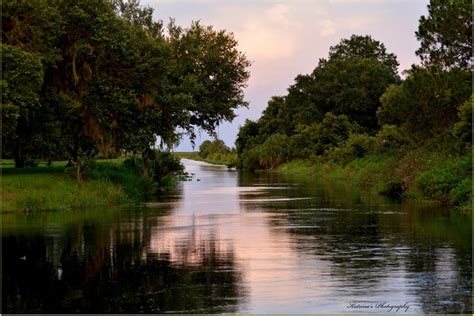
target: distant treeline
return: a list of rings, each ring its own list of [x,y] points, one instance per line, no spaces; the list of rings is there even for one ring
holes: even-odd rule
[[[399,64],[395,55],[387,51],[385,45],[369,36],[354,35],[329,48],[329,57],[320,60],[317,66],[310,74],[297,76],[294,84],[289,87],[287,95],[272,97],[261,118],[256,121],[247,120],[240,129],[236,143],[239,167],[252,170],[273,168],[295,159],[310,159],[314,161],[328,161],[344,164],[367,155],[389,153],[400,158],[411,151],[424,146],[429,151],[442,151],[458,157],[470,154],[472,147],[472,88],[471,67],[472,45],[472,5],[470,1],[454,1],[432,0],[428,7],[429,15],[421,17],[416,36],[421,45],[416,52],[423,64],[404,71],[401,79],[398,73]],[[449,183],[443,190],[451,190],[453,186],[471,174],[467,164],[456,179],[439,178],[433,190],[437,190],[445,183]],[[409,185],[411,169],[403,171],[398,180],[404,188]]]
[[[247,104],[243,98],[243,89],[249,76],[248,68],[250,64],[244,54],[237,50],[237,43],[232,34],[193,22],[187,29],[177,26],[172,19],[165,28],[162,21],[153,21],[153,10],[148,7],[141,7],[138,0],[87,0],[79,1],[57,0],[16,0],[2,2],[2,41],[1,45],[2,63],[2,154],[4,158],[13,157],[17,167],[23,167],[26,159],[55,159],[71,157],[80,165],[81,160],[98,156],[113,157],[122,152],[141,153],[144,164],[155,156],[151,149],[158,140],[164,147],[174,145],[184,132],[194,139],[196,127],[213,135],[219,122],[235,118],[234,110]]]

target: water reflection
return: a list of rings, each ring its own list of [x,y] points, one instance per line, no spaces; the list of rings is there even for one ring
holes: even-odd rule
[[[31,216],[3,215],[3,312],[70,312],[129,312],[181,312],[196,313],[219,312],[294,313],[353,312],[346,307],[350,301],[373,301],[395,303],[409,303],[411,313],[471,313],[472,246],[470,218],[457,216],[450,211],[396,203],[378,196],[369,195],[337,182],[318,180],[305,182],[301,179],[279,177],[272,174],[240,174],[221,167],[186,160],[187,171],[195,174],[194,181],[182,183],[176,191],[134,208],[105,209],[66,213],[50,213]]]
[[[147,313],[172,312],[235,312],[238,305],[244,302],[245,294],[242,284],[242,273],[235,268],[234,249],[221,247],[220,240],[211,234],[198,241],[194,232],[194,239],[178,238],[173,245],[166,248],[160,239],[161,233],[156,234],[157,227],[167,224],[154,216],[146,216],[148,212],[134,209],[117,218],[109,218],[103,222],[93,222],[87,221],[66,225],[59,234],[49,235],[45,232],[26,236],[16,236],[12,234],[3,238],[3,253],[9,256],[4,256],[3,311],[14,312],[70,313],[81,312],[108,313],[113,312],[143,312]],[[167,212],[159,212],[165,218]]]
[[[334,183],[324,183],[320,179],[294,190],[268,192],[266,199],[267,203],[241,204],[249,212],[264,212],[275,216],[271,222],[275,229],[291,235],[293,241],[292,245],[308,265],[314,265],[319,260],[330,262],[330,279],[327,285],[331,289],[332,297],[344,296],[347,301],[367,301],[384,302],[389,298],[396,303],[410,302],[410,312],[441,313],[471,313],[472,269],[472,229],[470,223],[471,219],[464,216],[457,216],[447,210],[393,203],[381,197],[373,196],[342,186],[332,189]],[[289,179],[279,179],[275,176],[261,175],[259,182],[264,183],[269,181],[278,182]],[[285,196],[291,203],[281,203],[280,196]],[[310,196],[314,198],[305,200],[292,197]]]

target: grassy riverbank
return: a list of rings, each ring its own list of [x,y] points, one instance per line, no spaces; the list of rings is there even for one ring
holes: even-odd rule
[[[174,152],[173,155],[181,159],[182,158],[188,159],[205,162],[207,163],[220,165],[233,166],[235,165],[235,161],[237,157],[235,153],[231,153],[223,155],[209,155],[208,158],[202,158],[199,154],[199,152]]]
[[[35,168],[27,168],[17,169],[2,165],[2,213],[20,211],[24,212],[35,211],[49,211],[82,208],[105,204],[113,204],[121,202],[127,199],[127,195],[121,186],[112,183],[104,179],[100,180],[92,180],[84,181],[79,183],[65,172],[65,168],[66,162],[55,162],[52,167],[42,166],[41,165]]]
[[[51,211],[81,208],[107,204],[116,204],[128,199],[122,187],[109,182],[96,180],[79,183],[71,179],[64,175],[56,174],[25,174],[17,177],[9,176],[5,176],[2,185],[2,213],[21,211],[23,212],[38,211]]]
[[[9,161],[2,161],[2,187],[1,197],[2,213],[15,212],[55,211],[59,210],[78,209],[103,205],[111,205],[135,202],[144,199],[158,189],[173,186],[176,178],[172,172],[162,172],[159,178],[144,177],[139,163],[130,163],[134,160],[115,159],[113,160],[101,160],[84,165],[84,181],[78,182],[75,178],[75,171],[66,169],[66,162],[55,162],[49,167],[42,163],[34,168],[13,168]]]
[[[472,154],[468,153],[462,156],[452,155],[448,152],[432,152],[422,149],[406,152],[389,152],[381,154],[371,154],[351,161],[346,164],[336,163],[319,159],[309,160],[293,160],[278,167],[273,171],[278,173],[314,177],[327,177],[351,183],[351,184],[363,187],[370,191],[404,199],[453,205],[464,212],[471,212],[472,206],[472,183],[471,172]]]

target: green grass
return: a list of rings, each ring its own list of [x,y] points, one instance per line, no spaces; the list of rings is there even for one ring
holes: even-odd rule
[[[108,204],[115,204],[127,201],[128,197],[120,186],[104,180],[96,180],[86,181],[79,183],[64,174],[44,174],[38,173],[28,174],[24,173],[16,175],[4,175],[2,179],[2,213],[20,211],[26,212],[45,211],[53,211],[71,209],[77,209]]]
[[[124,165],[123,160],[118,159],[116,160],[105,160],[94,163],[94,165],[88,173],[88,178],[93,181],[101,181],[105,183],[118,185],[121,187],[128,197],[134,200],[141,200],[147,197],[148,194],[155,191],[155,184],[151,178],[145,177],[142,176],[142,171],[141,166],[134,165],[128,167]]]
[[[1,200],[2,213],[11,212],[25,212],[71,210],[86,208],[102,205],[111,205],[135,201],[143,198],[154,189],[154,184],[151,179],[143,177],[138,173],[124,166],[123,159],[109,160],[99,160],[87,174],[87,179],[81,182],[76,181],[73,170],[67,171],[65,167],[66,162],[54,162],[52,166],[48,167],[42,164],[35,168],[13,168],[9,162],[2,161],[1,169],[2,173]]]
[[[306,160],[294,160],[287,163],[280,165],[275,171],[275,172],[286,175],[306,175],[311,176],[319,173],[321,165],[319,164],[313,164]]]

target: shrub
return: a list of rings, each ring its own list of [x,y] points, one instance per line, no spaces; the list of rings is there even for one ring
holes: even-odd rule
[[[212,142],[208,140],[206,140],[200,145],[199,150],[199,156],[205,159],[209,154],[211,149]]]
[[[346,115],[335,115],[329,112],[325,116],[321,123],[318,123],[307,126],[298,126],[295,134],[290,139],[291,147],[293,152],[293,156],[297,158],[308,158],[313,155],[322,155],[343,143],[343,142],[347,140],[352,130],[357,129],[356,125],[350,123]]]
[[[348,119],[347,115],[335,115],[330,112],[326,113],[321,125],[318,138],[319,143],[326,149],[336,146],[344,141],[348,139],[352,126]]]
[[[274,134],[269,136],[264,143],[245,150],[240,156],[239,165],[240,168],[252,171],[259,169],[265,169],[276,168],[281,164],[290,160],[291,156],[291,147],[288,136],[281,134]]]
[[[373,150],[375,142],[375,138],[370,136],[366,134],[351,134],[348,140],[342,145],[338,147],[332,148],[327,154],[327,158],[333,161],[342,163],[347,162],[354,159],[363,157],[372,150]]]
[[[81,167],[81,174],[84,179],[96,179],[100,177],[95,173],[100,172],[97,165],[96,160],[91,158],[86,158],[80,161]]]
[[[81,159],[79,163],[73,163],[72,158],[71,158],[66,166],[65,171],[71,178],[76,178],[76,173],[80,162],[80,166],[81,178],[85,180],[90,179],[95,179],[99,178],[98,173],[96,160],[92,158],[84,157],[85,158]]]
[[[156,191],[157,185],[151,178],[143,176],[141,166],[141,159],[129,158],[122,163],[106,162],[94,163],[95,168],[93,172],[89,174],[89,179],[96,180],[104,180],[121,186],[126,194],[133,199],[141,199],[151,194]]]
[[[123,161],[123,165],[129,170],[136,174],[139,174],[143,172],[142,169],[142,159],[141,159],[134,156],[129,158],[128,158]]]
[[[235,151],[229,151],[231,152],[223,153],[213,153],[209,155],[208,155],[206,159],[210,162],[218,163],[223,164],[230,165],[235,167],[237,158]]]
[[[352,134],[347,141],[345,146],[349,148],[349,150],[353,158],[360,158],[364,156],[372,150],[373,150],[375,143],[375,138],[365,134]]]
[[[402,194],[405,190],[404,185],[401,180],[397,179],[390,179],[385,181],[380,185],[383,186],[379,189],[379,193],[389,196],[389,197],[398,199],[401,198]]]
[[[174,156],[168,152],[164,152],[156,151],[155,154],[154,167],[154,171],[155,175],[164,175],[174,173],[179,173],[183,171],[184,167],[180,161],[180,159]]]
[[[259,131],[261,126],[261,122],[255,122],[247,119],[244,124],[245,125],[240,126],[235,143],[236,145],[236,150],[239,158],[244,151],[249,149],[257,145],[262,143],[261,138]]]
[[[471,98],[462,104],[458,109],[458,115],[459,121],[454,124],[452,131],[455,136],[466,146],[472,145],[472,103],[473,99],[471,95]]]
[[[180,161],[180,159],[172,155],[168,152],[155,151],[155,159],[153,162],[153,178],[157,183],[159,188],[166,189],[171,188],[174,184],[175,176],[184,172],[184,167]]]
[[[391,149],[401,148],[404,145],[408,143],[408,138],[405,136],[403,134],[397,126],[393,125],[383,125],[381,130],[377,133],[376,138],[376,147],[381,151],[385,151]]]
[[[259,164],[261,168],[266,169],[270,168],[274,168],[285,162],[289,160],[291,154],[291,150],[288,136],[281,134],[273,134],[267,138],[267,139],[261,147],[259,158]]]
[[[470,174],[469,176],[465,178],[453,188],[450,192],[450,199],[453,204],[457,206],[468,205],[472,204],[472,179]]]
[[[320,124],[313,124],[308,126],[301,125],[296,128],[296,133],[290,137],[289,142],[292,149],[292,153],[293,157],[298,158],[307,158],[316,153],[318,144],[318,138],[317,138],[320,133]]]
[[[459,205],[467,201],[470,197],[470,186],[467,185],[472,173],[471,160],[472,154],[468,154],[458,159],[452,159],[438,162],[438,164],[431,168],[421,173],[416,177],[415,182],[418,189],[428,197],[438,199],[444,202],[452,202]]]
[[[251,171],[256,171],[254,170],[260,169],[260,157],[261,147],[259,146],[255,146],[255,147],[248,149],[245,150],[241,155],[241,160],[240,158],[241,164],[240,168],[245,169]]]
[[[98,162],[92,159],[83,159],[81,162],[82,179],[93,180],[104,180],[121,186],[126,194],[133,199],[141,199],[153,193],[158,189],[168,189],[173,186],[176,175],[182,173],[184,168],[179,160],[167,152],[154,151],[154,160],[149,159],[149,167],[150,176],[143,176],[142,159],[134,157],[128,158],[121,163],[104,161]],[[71,177],[75,178],[75,172],[74,168],[67,168],[67,171]]]

